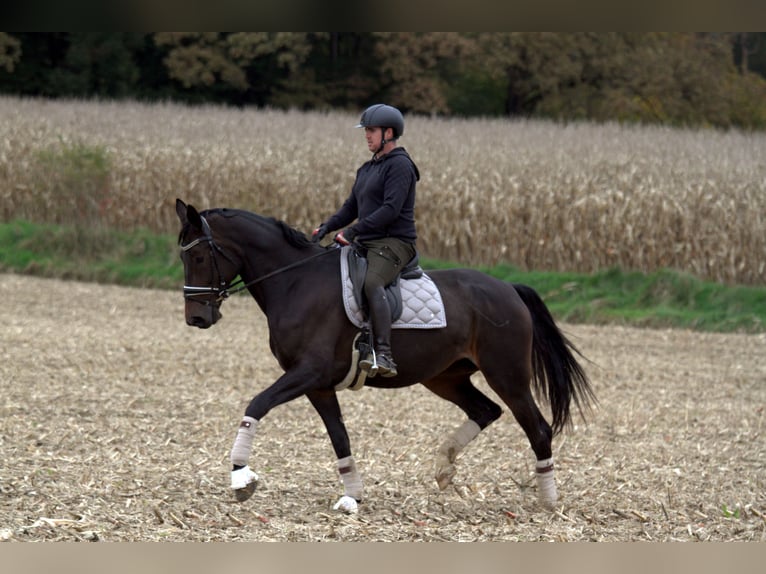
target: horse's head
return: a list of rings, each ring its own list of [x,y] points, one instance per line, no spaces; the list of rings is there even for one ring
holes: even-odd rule
[[[209,328],[221,318],[220,308],[222,300],[228,296],[227,290],[232,280],[237,276],[239,267],[236,261],[215,242],[208,222],[194,207],[176,199],[176,210],[182,226],[179,236],[180,256],[184,266],[184,277],[185,317],[188,325],[203,328]]]

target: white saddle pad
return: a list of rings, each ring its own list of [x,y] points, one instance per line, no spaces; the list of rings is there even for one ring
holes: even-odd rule
[[[392,328],[405,329],[433,329],[446,327],[446,315],[441,295],[433,280],[424,273],[419,279],[399,279],[402,297],[402,316],[392,323]],[[341,278],[343,289],[343,302],[348,318],[355,326],[362,328],[365,323],[363,315],[353,294],[352,282],[349,276],[347,259],[351,246],[345,246],[341,254]]]

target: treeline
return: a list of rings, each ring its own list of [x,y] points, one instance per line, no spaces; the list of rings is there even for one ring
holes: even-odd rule
[[[337,108],[358,110],[376,101],[390,101],[410,113],[464,116],[514,116],[582,120],[659,123],[663,124],[766,129],[766,33],[566,33],[340,32],[152,33],[0,33],[0,93],[41,97],[130,99],[148,101],[161,100],[317,110]]]

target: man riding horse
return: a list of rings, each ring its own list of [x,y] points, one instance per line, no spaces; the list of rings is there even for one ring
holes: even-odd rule
[[[391,336],[392,320],[385,287],[395,279],[401,270],[416,254],[416,230],[414,213],[416,186],[419,176],[418,168],[403,147],[398,147],[397,140],[404,134],[404,118],[397,108],[383,104],[377,104],[365,109],[357,126],[364,128],[367,145],[373,156],[359,168],[349,196],[340,209],[313,232],[313,240],[318,243],[329,231],[343,229],[335,235],[334,241],[342,245],[348,245],[355,240],[366,250],[368,265],[364,286],[374,341],[374,354],[361,360],[359,366],[373,376],[393,377],[397,375],[397,367],[391,352]]]

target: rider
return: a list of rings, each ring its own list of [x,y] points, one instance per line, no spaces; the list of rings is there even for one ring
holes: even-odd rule
[[[404,118],[397,108],[383,104],[369,106],[363,113],[357,128],[364,128],[367,145],[373,156],[359,168],[349,196],[340,209],[313,232],[313,241],[318,242],[330,231],[345,228],[335,235],[334,241],[342,245],[348,245],[355,240],[367,249],[368,266],[364,288],[367,299],[377,361],[377,373],[385,377],[397,376],[397,368],[392,356],[390,343],[392,317],[384,288],[395,279],[400,271],[416,254],[416,230],[414,214],[416,183],[419,179],[419,170],[404,148],[397,145],[397,140],[404,132]],[[370,357],[360,361],[360,367],[369,372],[374,360]]]

